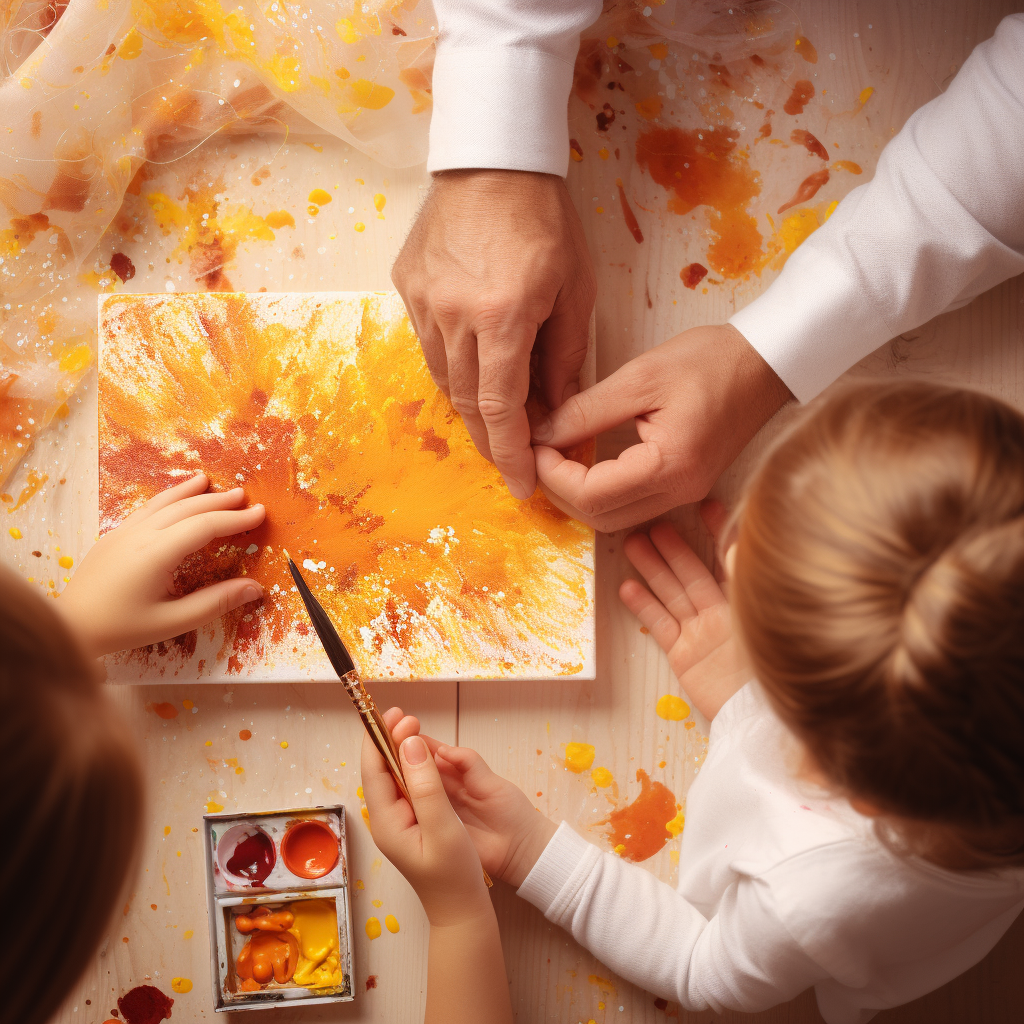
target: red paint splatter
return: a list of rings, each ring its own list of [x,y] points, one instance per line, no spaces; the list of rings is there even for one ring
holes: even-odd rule
[[[808,176],[800,185],[791,200],[779,207],[778,212],[779,214],[796,205],[810,201],[821,187],[829,181],[830,173],[828,169],[822,169]]]
[[[110,261],[110,266],[113,272],[119,277],[123,283],[135,277],[136,269],[131,259],[125,254],[120,252],[116,252],[112,254]]]
[[[366,991],[377,988],[378,979],[377,975],[369,975],[366,980],[365,987],[366,985]]]
[[[791,133],[790,139],[794,143],[802,145],[811,153],[827,161],[829,158],[828,152],[821,142],[811,133],[804,129],[794,129]]]
[[[171,1008],[174,1000],[152,985],[143,985],[132,989],[117,1000],[117,1005],[127,1024],[156,1024],[172,1016]]]
[[[146,705],[146,709],[153,712],[162,719],[170,720],[178,717],[178,710],[176,706],[168,702],[162,702],[160,703],[150,703]]]
[[[247,741],[251,739],[252,735],[251,731],[247,729],[242,729],[239,733],[239,739],[243,741]]]
[[[641,784],[641,793],[633,802],[613,812],[599,824],[607,825],[606,834],[613,847],[625,859],[635,862],[643,861],[655,855],[672,836],[664,826],[675,818],[677,811],[675,795],[661,783],[651,781],[644,769],[638,769],[635,776]]]
[[[617,179],[617,186],[625,223],[638,244],[643,243],[644,237],[640,228],[637,220],[628,202],[621,179]]]
[[[802,113],[806,105],[815,94],[815,90],[813,84],[806,80],[799,80],[794,84],[793,89],[784,106],[785,114],[796,115]]]
[[[693,289],[705,278],[708,273],[708,269],[699,263],[692,263],[684,267],[680,272],[680,278],[686,288]]]

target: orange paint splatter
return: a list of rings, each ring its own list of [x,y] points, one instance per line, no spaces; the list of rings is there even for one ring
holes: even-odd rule
[[[365,985],[365,990],[367,991],[377,988],[378,979],[377,975],[369,975],[366,980]]]
[[[699,263],[692,263],[684,267],[680,272],[680,277],[685,287],[695,290],[697,285],[707,276],[708,269]],[[646,627],[641,627],[641,632],[645,633],[649,632]]]
[[[16,503],[8,510],[11,513],[15,512],[27,503],[39,490],[48,480],[48,475],[44,473],[39,473],[34,470],[30,470],[26,479],[26,484],[21,491]]]
[[[159,717],[163,719],[170,720],[176,718],[179,712],[176,706],[172,703],[166,702],[155,703],[151,702],[146,704],[146,710],[152,711]]]
[[[829,158],[828,152],[821,142],[810,132],[804,129],[794,129],[791,133],[791,141],[796,144],[803,145],[810,153],[827,161]]]
[[[712,269],[727,278],[736,278],[760,270],[763,264],[762,239],[754,217],[748,212],[748,206],[760,191],[758,174],[750,167],[746,154],[737,151],[738,129],[726,128],[684,130],[672,127],[651,129],[639,134],[636,151],[639,166],[649,172],[653,180],[672,193],[668,206],[673,213],[685,214],[700,206],[709,207],[711,231],[717,236],[708,249],[707,259]]]
[[[830,178],[830,173],[828,169],[824,168],[810,175],[802,181],[793,197],[787,202],[780,206],[777,212],[780,214],[794,206],[808,202]]]
[[[573,161],[580,162],[583,160],[583,151],[578,141],[574,138],[570,140],[570,156]]]
[[[243,741],[247,741],[251,739],[252,735],[251,731],[247,729],[242,729],[239,733],[239,739]]]
[[[816,64],[818,59],[817,51],[813,44],[804,35],[796,35],[794,50],[806,61],[812,64]]]
[[[794,85],[792,90],[783,107],[786,114],[795,115],[802,113],[806,105],[815,94],[815,89],[812,83],[806,80],[799,80]]]
[[[258,607],[245,606],[222,619],[223,645],[215,657],[195,649],[196,633],[163,646],[116,656],[135,673],[176,658],[207,657],[208,672],[265,672],[268,662],[302,666],[305,658],[329,671],[280,552],[287,547],[337,626],[365,679],[468,675],[551,677],[579,673],[590,654],[593,532],[555,509],[539,491],[524,503],[510,496],[497,470],[479,455],[448,399],[434,386],[398,296],[277,296],[200,294],[174,296],[112,296],[103,304],[103,332],[119,341],[106,349],[100,377],[100,505],[104,532],[169,483],[202,468],[220,490],[244,483],[247,500],[267,507],[265,524],[245,536],[216,541],[181,568],[176,581],[183,592],[244,572],[263,584],[266,596]],[[139,389],[158,364],[164,386]]]
[[[665,825],[676,818],[677,806],[674,794],[660,782],[652,782],[644,769],[638,769],[635,776],[641,785],[641,793],[632,803],[614,811],[605,819],[597,824],[607,826],[605,832],[611,844],[623,858],[635,862],[643,861],[655,855],[671,837]]]
[[[862,173],[862,167],[858,164],[849,160],[839,160],[832,164],[833,169],[843,170],[853,174],[858,175]]]
[[[628,229],[629,229],[637,243],[640,244],[645,240],[634,213],[628,202],[625,192],[622,180],[617,178],[616,183],[619,195],[624,220]]]

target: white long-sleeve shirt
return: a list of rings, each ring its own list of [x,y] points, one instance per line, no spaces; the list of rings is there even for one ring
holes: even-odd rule
[[[542,172],[566,176],[569,162],[568,103],[581,31],[599,17],[602,0],[433,0],[439,28],[432,84],[434,103],[430,128],[428,172],[459,168],[499,168]]]
[[[802,402],[811,399],[852,365],[890,339],[1024,271],[1024,13],[1004,18],[993,37],[975,48],[945,93],[916,111],[882,153],[873,180],[848,193],[829,220],[793,253],[780,275],[765,292],[730,319]]]
[[[877,839],[870,821],[839,800],[791,776],[792,741],[757,684],[751,682],[725,704],[712,723],[707,759],[689,793],[676,890],[642,869],[588,843],[563,823],[520,888],[520,894],[623,977],[686,1008],[756,1011],[790,999],[813,984],[821,1012],[828,1024],[861,1024],[882,1008],[899,1005],[939,987],[985,957],[1024,906],[1024,868],[990,873],[951,872],[918,859],[897,856]]]

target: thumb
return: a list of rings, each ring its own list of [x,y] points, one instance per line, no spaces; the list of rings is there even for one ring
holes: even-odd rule
[[[458,820],[445,791],[438,769],[422,737],[417,735],[408,737],[400,746],[400,757],[406,784],[415,815],[425,835],[449,828]]]
[[[199,627],[222,616],[246,603],[259,600],[264,596],[263,588],[251,578],[240,577],[213,584],[180,598],[169,601],[162,605],[161,625],[164,638],[177,635]]]

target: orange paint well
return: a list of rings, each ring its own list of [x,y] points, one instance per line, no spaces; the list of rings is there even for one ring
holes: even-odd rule
[[[339,854],[337,838],[327,825],[315,819],[310,819],[294,823],[286,832],[281,843],[281,852],[284,863],[292,873],[302,878],[311,879],[319,878],[331,871],[337,862]]]

